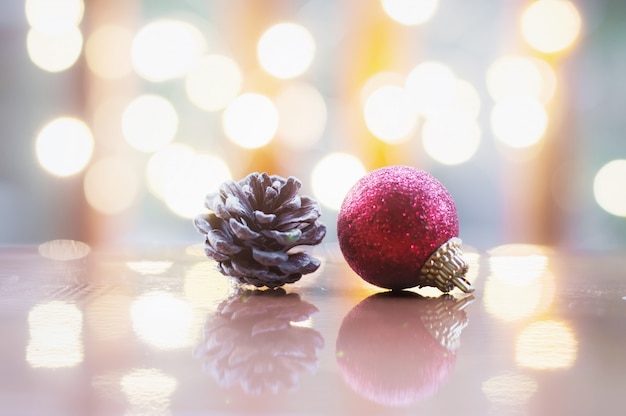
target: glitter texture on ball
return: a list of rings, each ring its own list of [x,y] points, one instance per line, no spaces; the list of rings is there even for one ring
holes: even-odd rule
[[[379,287],[395,290],[420,286],[435,286],[445,293],[458,286],[465,292],[473,292],[473,287],[464,277],[468,269],[460,250],[459,225],[456,207],[451,195],[439,181],[425,171],[407,166],[388,166],[370,172],[356,183],[345,197],[338,216],[337,229],[340,248],[349,266],[364,280]]]

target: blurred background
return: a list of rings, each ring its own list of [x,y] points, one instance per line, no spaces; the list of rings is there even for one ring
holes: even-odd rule
[[[34,244],[53,239],[76,239],[92,244],[171,244],[201,240],[190,219],[203,211],[203,197],[228,178],[238,180],[255,171],[300,178],[303,193],[320,200],[329,231],[326,241],[336,241],[335,220],[345,192],[366,172],[389,164],[407,164],[429,171],[447,187],[457,203],[463,242],[480,249],[513,242],[557,245],[572,250],[614,250],[626,248],[626,47],[626,2],[619,0],[473,0],[356,0],[326,1],[301,0],[225,1],[195,0],[4,0],[0,18],[0,244]]]

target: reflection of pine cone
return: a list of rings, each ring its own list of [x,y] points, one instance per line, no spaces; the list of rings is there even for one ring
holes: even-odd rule
[[[276,175],[253,173],[239,182],[229,181],[221,185],[219,192],[207,195],[205,205],[210,211],[195,218],[194,224],[201,233],[206,234],[205,247],[206,255],[218,262],[220,271],[240,283],[247,283],[259,287],[266,286],[272,288],[297,281],[305,274],[315,271],[320,265],[320,261],[303,252],[294,252],[288,251],[296,246],[315,245],[321,242],[326,233],[326,228],[318,219],[321,214],[319,204],[310,197],[297,195],[302,183],[292,176],[286,179]]]
[[[293,293],[287,294],[281,289],[260,291],[242,291],[221,303],[215,316],[205,323],[203,342],[196,348],[195,355],[204,359],[204,368],[224,387],[229,387],[239,384],[246,393],[253,394],[277,393],[281,391],[292,391],[297,387],[301,373],[306,371],[311,374],[317,370],[318,360],[317,354],[324,344],[322,336],[312,328],[295,326],[290,323],[306,320],[318,310],[314,306],[301,300],[298,294]]]

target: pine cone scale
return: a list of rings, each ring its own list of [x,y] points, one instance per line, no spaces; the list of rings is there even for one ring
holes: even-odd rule
[[[268,214],[258,210],[254,210],[254,217],[257,223],[264,225],[268,225],[273,223],[276,219],[278,217],[274,214]]]
[[[232,218],[229,220],[229,224],[234,233],[239,239],[244,240],[250,240],[255,239],[261,236],[258,232],[251,230],[247,225]]]
[[[252,253],[253,258],[258,262],[266,266],[277,266],[286,261],[290,258],[286,253],[282,252],[270,251],[263,251],[259,249],[253,248]]]

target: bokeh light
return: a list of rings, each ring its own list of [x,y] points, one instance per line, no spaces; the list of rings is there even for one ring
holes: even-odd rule
[[[447,110],[451,103],[455,102],[456,88],[456,79],[452,70],[446,65],[442,63],[434,61],[428,61],[417,65],[408,75],[406,79],[405,86],[410,100],[415,110],[420,114],[427,117],[438,112]]]
[[[277,131],[279,119],[279,114],[273,102],[267,97],[263,95],[254,93],[246,93],[236,98],[224,111],[222,121],[225,134],[235,143],[244,148],[259,148],[269,143],[274,137]]]
[[[496,102],[506,97],[513,95],[528,95],[539,100],[544,104],[550,101],[554,94],[556,87],[556,76],[552,68],[544,61],[537,58],[510,55],[506,55],[499,58],[494,62],[490,66],[487,73],[487,84],[488,90],[491,96]]]
[[[580,33],[582,24],[580,15],[574,4],[567,0],[542,0],[531,3],[522,15],[521,25],[524,38],[529,45],[540,52],[549,53],[553,53],[561,51],[571,46],[576,40]]]
[[[186,302],[167,292],[156,291],[143,294],[134,300],[131,306],[131,319],[134,330],[138,337],[154,347],[165,350],[184,348],[193,344],[193,338],[191,332],[193,314],[191,306]]]
[[[207,55],[198,59],[190,69],[186,76],[185,87],[187,95],[192,103],[201,109],[208,111],[217,111],[224,108],[239,94],[243,80],[243,75],[237,63],[230,58],[222,55]]]
[[[101,77],[107,79],[119,79],[124,77],[131,73],[132,67],[130,58],[133,35],[131,31],[121,26],[113,25],[103,25],[94,30],[88,38],[85,44],[85,56],[87,64],[92,72]]]
[[[326,126],[327,116],[327,110],[326,103],[321,93],[313,86],[303,83],[292,83],[281,89],[275,97],[275,104],[279,115],[278,136],[281,142],[294,149],[309,149],[319,140]]]
[[[313,193],[320,203],[338,212],[347,193],[354,184],[367,173],[364,164],[357,157],[350,154],[342,153],[332,153],[327,155],[318,162],[313,169],[311,177],[312,181]]]
[[[536,380],[529,376],[524,374],[508,373],[503,374],[491,377],[482,383],[482,391],[489,401],[494,404],[505,407],[516,407],[524,405],[538,390],[538,384]]]
[[[194,217],[205,210],[204,205],[204,199],[207,194],[217,191],[221,183],[231,178],[231,173],[226,163],[220,158],[216,156],[207,154],[194,154],[192,158],[188,159],[184,165],[178,167],[179,171],[175,175],[172,181],[168,183],[165,192],[164,199],[167,206],[172,212],[181,217],[190,219]]]
[[[42,33],[51,34],[65,31],[69,28],[77,25],[81,22],[84,11],[84,4],[82,0],[25,0],[25,13],[28,24],[33,28]]]
[[[56,240],[50,240],[43,243],[38,246],[38,251],[41,256],[52,260],[61,261],[71,261],[80,259],[85,257],[90,253],[91,249],[89,245],[83,242],[75,240],[58,239]]]
[[[158,82],[184,76],[194,63],[202,54],[206,48],[206,41],[201,32],[194,26],[186,22],[175,20],[160,20],[147,24],[134,37],[131,48],[131,55],[133,67],[139,76],[149,81]]]
[[[153,152],[163,147],[173,140],[176,134],[178,126],[178,115],[173,105],[166,98],[156,95],[151,95],[147,94],[138,97],[129,103],[122,116],[122,129],[124,138],[131,146],[140,151],[145,152]]]
[[[408,140],[410,136],[415,130],[418,119],[404,88],[396,86],[382,86],[373,92],[367,99],[364,106],[364,116],[367,127],[372,134],[381,140],[388,143],[399,143]]]
[[[231,295],[235,289],[228,279],[223,279],[221,274],[212,261],[201,261],[192,265],[185,273],[184,282],[184,291],[185,299],[195,308],[201,308],[206,312],[215,311],[220,303]],[[206,258],[203,249],[201,255]]]
[[[257,47],[257,56],[261,65],[267,72],[275,77],[283,79],[288,78],[293,78],[302,74],[308,69],[314,59],[316,46],[314,38],[306,28],[298,24],[290,23],[280,23],[269,28],[260,38]]]
[[[28,314],[28,326],[30,338],[26,350],[26,360],[31,367],[56,368],[72,367],[82,363],[84,356],[82,333],[83,317],[82,313],[74,304],[57,300],[35,305]]]
[[[381,0],[383,9],[388,16],[397,22],[406,25],[418,25],[430,20],[438,8],[439,0]]]
[[[532,97],[523,95],[512,95],[504,98],[496,103],[492,111],[491,118],[491,124],[492,130],[496,138],[508,146],[515,148],[523,148],[531,146],[539,142],[543,137],[547,128],[548,116],[544,108],[538,100]]]
[[[360,89],[360,100],[363,107],[368,98],[377,90],[382,87],[392,86],[403,87],[405,82],[406,77],[399,73],[388,71],[384,71],[376,73],[367,79],[367,80]]]
[[[617,159],[609,162],[602,167],[595,175],[593,185],[593,190],[595,199],[599,206],[607,212],[615,216],[626,217],[626,159]]]
[[[124,375],[119,382],[121,391],[125,394],[130,406],[125,415],[141,415],[164,416],[171,415],[170,406],[171,396],[179,385],[176,379],[155,368],[136,368]]]
[[[175,187],[178,181],[178,177],[183,168],[195,157],[195,151],[188,146],[176,143],[168,145],[151,155],[148,161],[146,169],[146,176],[148,187],[151,193],[159,198],[164,199],[168,189]]]
[[[131,207],[137,197],[139,186],[139,181],[136,173],[131,163],[126,160],[116,156],[113,156],[99,160],[90,166],[85,175],[83,185],[84,193],[87,201],[92,208],[101,213],[107,215],[111,215],[120,213]]]
[[[75,26],[71,26],[62,31],[51,33],[42,32],[32,27],[28,32],[27,37],[27,51],[31,60],[35,65],[44,70],[50,72],[59,72],[67,69],[74,65],[81,53],[83,44],[83,38],[79,28]]]
[[[542,370],[566,369],[572,367],[577,358],[578,342],[575,335],[570,326],[563,322],[552,320],[547,320],[532,323],[519,334],[516,343],[516,362],[521,367]]]
[[[496,247],[489,251],[489,259],[490,273],[485,284],[484,299],[485,310],[499,320],[510,322],[545,313],[553,303],[556,292],[556,283],[553,275],[550,271],[548,265],[549,252],[543,247],[529,244],[509,244]]]
[[[480,96],[477,90],[470,82],[457,78],[454,83],[453,100],[451,104],[451,110],[457,110],[465,113],[472,118],[476,119],[479,115],[481,107],[481,101]]]
[[[170,261],[156,261],[142,260],[140,261],[130,261],[126,262],[126,266],[130,269],[142,275],[157,275],[162,274],[169,270],[174,263]]]
[[[456,165],[468,161],[476,152],[480,143],[481,132],[477,121],[468,114],[460,111],[448,111],[439,113],[427,119],[422,130],[422,140],[424,148],[427,154],[435,160],[443,164],[450,165]]]
[[[54,120],[49,123],[41,130],[36,139],[36,152],[37,158],[41,166],[47,171],[58,176],[69,176],[80,172],[87,164],[91,158],[94,147],[94,140],[91,132],[87,126],[81,121],[77,119],[69,117],[62,117]]]

